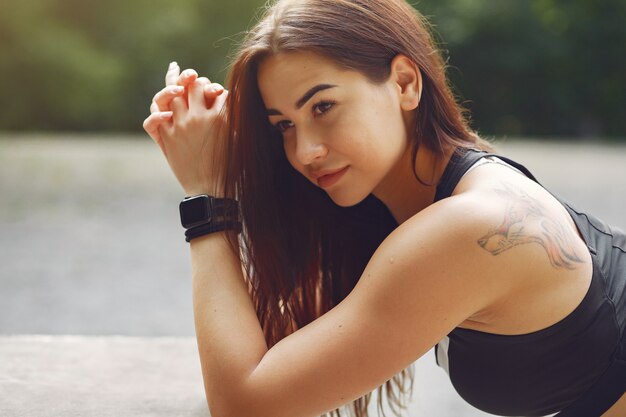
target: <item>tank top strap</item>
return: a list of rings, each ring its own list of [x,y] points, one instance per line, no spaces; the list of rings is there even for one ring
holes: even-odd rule
[[[534,176],[526,167],[506,157],[496,154],[471,148],[459,148],[453,153],[437,187],[434,202],[438,201],[445,198],[450,197],[455,187],[463,176],[476,162],[485,157],[493,156],[498,158],[518,169],[529,178],[539,184],[538,180]]]

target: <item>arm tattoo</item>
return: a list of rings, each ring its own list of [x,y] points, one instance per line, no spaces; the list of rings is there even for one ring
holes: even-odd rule
[[[504,190],[496,190],[497,194],[507,201],[504,219],[500,225],[492,229],[477,241],[479,245],[493,255],[497,255],[516,246],[531,243],[538,243],[545,249],[552,265],[556,268],[575,269],[577,264],[585,262],[575,252],[573,242],[574,235],[561,224],[550,217],[545,217],[546,209],[542,203],[522,190],[504,184]]]

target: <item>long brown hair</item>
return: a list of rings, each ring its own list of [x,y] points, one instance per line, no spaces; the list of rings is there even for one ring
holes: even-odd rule
[[[397,225],[387,208],[372,195],[356,206],[344,208],[335,205],[325,192],[311,183],[291,167],[284,153],[282,141],[270,127],[257,84],[257,67],[263,59],[278,52],[311,51],[331,59],[342,67],[360,72],[373,82],[381,83],[389,77],[391,60],[398,54],[404,54],[414,62],[421,72],[423,83],[421,100],[416,112],[412,141],[412,154],[414,161],[419,147],[424,146],[441,157],[449,150],[464,147],[490,149],[490,145],[470,130],[461,107],[457,104],[446,79],[444,62],[429,32],[429,27],[424,18],[403,0],[280,0],[268,5],[258,24],[248,33],[233,61],[228,81],[229,95],[226,107],[229,129],[227,148],[228,168],[224,177],[224,188],[228,196],[240,199],[243,231],[239,238],[229,235],[231,243],[240,252],[251,295],[269,348],[289,333],[292,320],[300,329],[341,302],[355,286],[376,248]],[[378,388],[378,409],[384,413],[382,402],[385,388],[393,414],[400,414],[407,393],[412,393],[413,371],[412,365]],[[352,402],[351,411],[358,417],[366,415],[371,393]],[[330,415],[341,416],[341,409],[335,409]],[[404,387],[408,376],[410,384],[408,390]]]

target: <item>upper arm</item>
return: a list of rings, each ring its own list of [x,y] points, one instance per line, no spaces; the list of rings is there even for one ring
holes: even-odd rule
[[[322,309],[321,304],[322,299],[321,288],[320,286],[317,286],[315,293],[315,298],[314,302],[315,308],[315,317],[320,317]],[[286,331],[285,337],[291,334],[300,328],[299,327],[296,322],[294,317],[290,321],[290,327]],[[297,295],[298,299],[302,302],[301,298],[301,293]]]
[[[490,260],[476,243],[477,235],[476,227],[456,204],[439,204],[437,210],[428,208],[400,226],[377,249],[356,286],[344,300],[327,313],[277,343],[264,356],[245,384],[241,407],[259,416],[318,416],[367,394],[413,363],[453,329],[473,314],[489,305],[501,292],[491,270]]]

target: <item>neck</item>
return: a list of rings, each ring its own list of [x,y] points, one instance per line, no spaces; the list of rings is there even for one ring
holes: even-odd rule
[[[444,156],[439,156],[422,146],[417,153],[414,165],[409,147],[405,153],[403,158],[393,171],[385,178],[373,194],[384,203],[390,211],[397,222],[401,224],[433,203],[437,186],[450,158],[451,152],[446,152]],[[424,183],[433,185],[425,185],[418,181],[413,172],[413,166],[415,166],[415,172]]]

